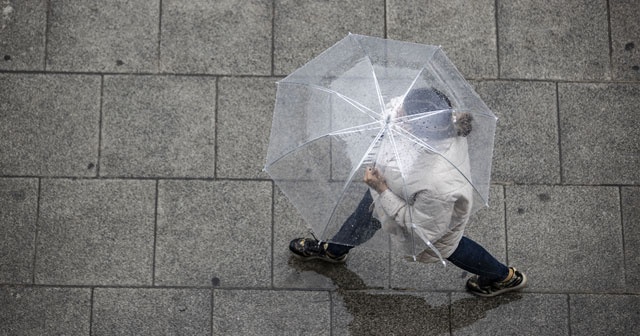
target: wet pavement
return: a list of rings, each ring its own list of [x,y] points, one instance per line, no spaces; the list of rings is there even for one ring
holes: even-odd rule
[[[377,0],[95,1],[0,0],[0,321],[1,335],[635,335],[640,327],[640,69],[640,2],[634,0],[424,1]],[[490,207],[476,214],[467,233],[502,260],[526,272],[531,282],[524,292],[491,299],[476,298],[463,291],[467,273],[455,268],[406,262],[401,256],[356,249],[345,266],[299,262],[287,253],[288,240],[307,233],[300,216],[263,171],[277,81],[351,32],[441,46],[499,118],[494,155]]]

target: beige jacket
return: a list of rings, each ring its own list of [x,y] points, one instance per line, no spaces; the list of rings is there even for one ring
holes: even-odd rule
[[[381,167],[389,189],[381,194],[372,191],[375,201],[375,216],[382,222],[384,230],[401,239],[408,239],[408,232],[411,232],[411,227],[415,227],[415,232],[422,240],[431,242],[444,258],[449,257],[456,249],[462,236],[472,209],[473,188],[465,176],[470,177],[467,141],[464,137],[448,138],[441,156],[436,154],[423,154],[415,158],[402,177],[397,168],[398,164],[391,159],[386,167]],[[436,262],[441,260],[427,247],[424,251],[416,251],[418,262]],[[406,194],[401,188],[406,185]],[[403,197],[408,194],[408,203]]]

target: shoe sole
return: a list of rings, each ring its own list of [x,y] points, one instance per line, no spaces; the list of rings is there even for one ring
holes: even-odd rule
[[[334,264],[345,264],[348,257],[348,255],[341,259],[335,260],[337,259],[332,259],[327,257],[319,256],[309,256],[307,257],[299,255],[295,253],[291,252],[292,255],[298,259],[302,261],[319,260]]]
[[[487,294],[476,292],[469,290],[468,291],[473,294],[482,297],[493,297],[509,292],[519,290],[526,287],[527,285],[527,279],[526,274],[522,273],[520,273],[522,276],[522,281],[518,286],[506,288],[499,290],[493,292],[489,294]]]

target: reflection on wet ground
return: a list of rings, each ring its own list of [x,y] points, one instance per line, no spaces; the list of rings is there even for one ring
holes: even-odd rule
[[[335,330],[339,330],[344,323],[345,332],[355,336],[366,335],[432,335],[449,334],[453,331],[471,325],[487,316],[487,312],[500,306],[520,300],[522,296],[516,293],[493,298],[468,297],[451,303],[451,293],[441,292],[428,292],[391,290],[367,286],[359,276],[344,265],[334,265],[319,261],[302,262],[292,257],[289,261],[290,266],[300,272],[315,272],[332,280],[336,287],[332,311]]]

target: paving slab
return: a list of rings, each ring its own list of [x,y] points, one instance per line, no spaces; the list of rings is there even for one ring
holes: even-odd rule
[[[493,298],[480,298],[464,293],[453,293],[451,301],[451,325],[452,335],[554,335],[569,335],[568,321],[569,317],[569,310],[567,296],[563,294],[524,294],[512,293]]]
[[[221,78],[219,82],[218,99],[217,138],[217,157],[216,176],[220,178],[268,178],[267,174],[261,171],[265,164],[276,90],[275,78]]]
[[[40,203],[35,271],[35,282],[39,284],[74,285],[150,285],[152,281],[155,197],[156,183],[152,181],[120,180],[82,180],[48,179],[42,181]]]
[[[164,0],[162,6],[161,68],[163,72],[178,73],[194,73],[248,75],[271,75],[272,27],[272,2],[257,0],[244,1],[240,4],[232,0],[211,1],[205,0],[188,1]]]
[[[271,285],[272,199],[272,190],[271,183],[258,181],[160,181],[159,185],[155,279],[156,285],[169,286],[267,287]]]
[[[454,265],[448,262],[446,268],[439,263],[427,264],[408,261],[403,256],[395,255],[391,261],[391,288],[428,290],[433,291],[447,290],[460,291],[464,290],[466,280],[471,274],[458,268]],[[504,195],[503,186],[492,186],[490,190],[490,208],[482,209],[471,218],[465,231],[465,235],[480,244],[499,260],[503,263],[507,263],[506,257],[505,234]]]
[[[198,289],[159,289],[137,288],[98,288],[94,290],[92,313],[92,335],[210,335],[212,290]]]
[[[389,0],[387,4],[387,26],[388,38],[432,45],[441,45],[449,57],[464,76],[470,78],[498,78],[498,65],[496,35],[495,0],[484,0],[469,2],[463,1],[429,2],[417,0]]]
[[[289,243],[292,239],[300,237],[311,237],[310,231],[304,221],[295,208],[281,191],[278,187],[274,187],[274,221],[273,266],[274,270],[273,281],[275,287],[296,288],[333,288],[333,283],[330,278],[323,276],[319,273],[307,267],[302,268],[305,264],[296,260],[291,254],[288,249]],[[328,270],[330,266],[319,263],[314,263],[317,269],[321,267]],[[301,264],[299,268],[294,267]]]
[[[571,323],[571,327],[572,335],[635,335],[640,328],[640,296],[634,295],[570,295]]]
[[[169,76],[105,76],[104,87],[102,130],[102,143],[100,169],[100,176],[121,177],[214,177],[215,151],[215,118],[216,78]]]
[[[621,192],[622,218],[624,238],[626,278],[627,291],[640,294],[640,187],[622,187]]]
[[[95,167],[98,157],[98,140],[100,113],[100,76],[70,75],[17,74],[0,74],[0,151],[0,176],[67,176],[88,177],[96,175]]]
[[[558,119],[556,101],[556,84],[547,82],[492,81],[474,82],[477,92],[498,118],[495,140],[492,170],[492,182],[508,183],[555,184],[560,183],[560,169]]]
[[[294,288],[333,288],[333,283],[330,279],[307,267],[302,268],[305,264],[296,260],[289,251],[289,243],[292,239],[300,237],[311,237],[310,230],[296,209],[278,187],[274,187],[273,216],[273,283],[275,287]],[[319,263],[314,263],[316,269],[323,266]],[[294,267],[301,264],[299,268]],[[328,269],[328,266],[323,267]]]
[[[575,292],[619,292],[624,289],[624,254],[623,250],[619,192],[618,187],[528,186],[506,186],[507,241],[509,261],[527,274],[529,278],[529,288],[534,291]]]
[[[450,309],[448,293],[407,292],[389,291],[348,291],[340,290],[332,293],[332,300],[333,310],[332,325],[333,335],[402,335],[407,336],[416,335],[449,335],[450,324],[449,313]]]
[[[274,286],[281,288],[325,288],[329,289],[338,288],[353,289],[376,288],[387,288],[389,283],[389,253],[361,248],[356,248],[350,252],[346,265],[335,265],[320,261],[314,261],[302,262],[292,255],[288,247],[291,240],[295,238],[306,237],[312,237],[307,225],[293,206],[276,186],[274,205],[274,259],[273,270]]]
[[[608,31],[607,0],[599,0],[586,2],[578,0],[515,0],[497,2],[498,40],[501,78],[516,78],[566,80],[606,80],[610,78],[609,41]]]
[[[633,0],[618,0],[616,1],[609,1],[611,38],[612,60],[612,67],[613,79],[620,80],[640,81],[640,25],[638,25],[638,17],[640,17],[640,2]]]
[[[0,306],[0,335],[178,334],[223,335],[321,334],[326,335],[538,334],[547,335],[633,335],[638,327],[640,269],[639,128],[635,112],[640,105],[639,2],[631,0],[515,0],[505,1],[329,0],[165,1],[121,0],[90,1],[0,0],[0,238]],[[399,257],[361,247],[352,251],[346,265],[299,261],[291,256],[287,246],[293,237],[310,236],[303,220],[262,169],[267,147],[276,81],[346,36],[348,32],[440,45],[498,116],[490,205],[468,227],[467,233],[500,259],[528,273],[528,289],[487,301],[464,293],[466,273],[454,267],[409,263]],[[313,148],[314,165],[335,179],[342,178],[335,143],[327,141]],[[298,176],[309,172],[293,170],[282,176]],[[350,212],[350,199],[337,212]]]
[[[38,198],[38,179],[0,178],[0,236],[4,238],[0,242],[0,279],[0,283],[32,283],[34,244],[36,229]]]
[[[20,287],[2,286],[0,292],[0,334],[4,335],[19,336],[53,335],[88,335],[90,331],[91,297],[91,290],[87,288]]]
[[[223,290],[215,289],[214,293],[213,326],[213,335],[276,335],[285,334],[308,335],[331,335],[331,325],[330,321],[331,301],[328,292],[318,291],[280,291],[258,290]],[[302,312],[314,312],[308,314]]]
[[[640,184],[640,146],[640,123],[637,117],[637,107],[640,103],[640,84],[596,84],[562,83],[558,85],[560,125],[561,129],[562,166],[563,182],[579,184]]]
[[[313,58],[343,38],[349,33],[383,37],[385,17],[384,0],[337,0],[315,1],[281,0],[275,0],[274,33],[274,47],[273,54],[275,75],[287,75]]]
[[[160,10],[159,1],[135,0],[131,1],[113,0],[97,1],[79,0],[74,2],[62,1],[50,2],[49,7],[47,39],[47,70],[54,71],[93,72],[156,72],[158,63],[158,43]]]
[[[0,19],[0,69],[5,70],[44,70],[45,52],[45,38],[47,10],[47,2],[40,0],[24,0],[22,1],[3,1],[0,5],[1,12]]]

